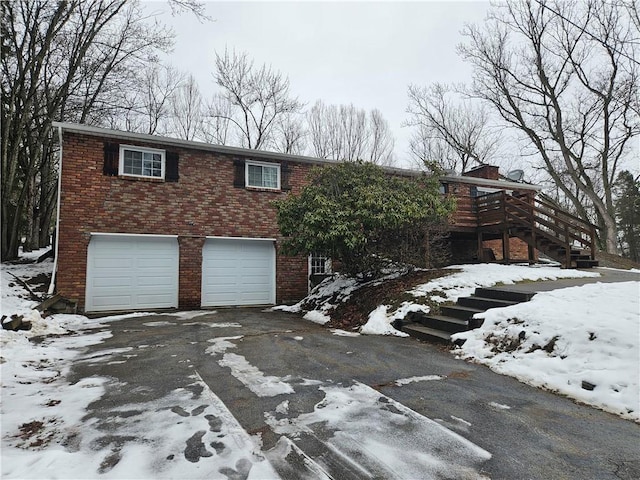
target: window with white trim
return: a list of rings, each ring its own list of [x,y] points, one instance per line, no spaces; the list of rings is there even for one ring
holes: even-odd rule
[[[332,273],[331,259],[327,256],[322,254],[317,253],[313,253],[310,255],[309,266],[311,275],[324,275]]]
[[[261,188],[279,190],[281,187],[280,168],[279,164],[252,162],[246,162],[245,179],[245,183],[247,187]]]
[[[152,149],[125,145],[121,145],[120,150],[119,175],[164,179],[165,175],[165,171],[166,155],[164,150]]]

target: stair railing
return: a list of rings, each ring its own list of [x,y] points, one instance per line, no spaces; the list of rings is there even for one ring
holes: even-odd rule
[[[577,244],[582,248],[590,250],[590,259],[595,260],[595,226],[561,209],[549,202],[535,198],[532,203],[530,198],[510,195],[503,191],[477,197],[475,201],[479,227],[524,227],[532,237],[533,247],[537,244],[536,237],[544,238],[558,246],[564,248],[568,267],[570,264],[572,246]]]

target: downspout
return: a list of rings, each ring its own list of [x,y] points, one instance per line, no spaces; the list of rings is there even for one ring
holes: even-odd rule
[[[55,289],[55,285],[58,263],[59,237],[60,214],[61,206],[61,182],[62,172],[63,144],[62,127],[58,125],[59,151],[58,185],[57,198],[56,227],[56,231],[54,251],[54,263],[51,280],[47,294],[52,296]]]

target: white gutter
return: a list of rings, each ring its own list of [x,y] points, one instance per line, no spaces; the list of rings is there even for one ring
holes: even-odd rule
[[[258,159],[277,161],[289,161],[317,165],[342,163],[335,160],[261,150],[250,149],[223,145],[218,145],[197,141],[179,139],[175,138],[109,129],[81,124],[62,122],[53,122],[53,126],[69,132],[91,135],[133,142],[142,142],[159,145],[207,151],[234,156],[239,156]],[[390,173],[406,176],[416,176],[421,175],[422,171],[391,167],[383,167],[384,170]]]
[[[56,231],[54,251],[54,263],[51,280],[47,294],[52,295],[55,290],[55,283],[58,263],[59,237],[60,214],[61,198],[61,189],[63,146],[63,140],[62,126],[57,125],[59,141],[59,158],[58,181],[57,201],[56,224]]]

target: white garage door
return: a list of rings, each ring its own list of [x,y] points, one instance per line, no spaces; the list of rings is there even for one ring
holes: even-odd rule
[[[104,311],[170,308],[178,306],[178,283],[179,259],[177,238],[173,237],[139,236],[99,234],[92,236],[88,250],[86,300],[85,311]]]
[[[216,239],[206,239],[203,251],[202,292],[201,300],[203,306],[220,306],[263,305],[275,303],[275,250],[273,241],[244,239]]]

